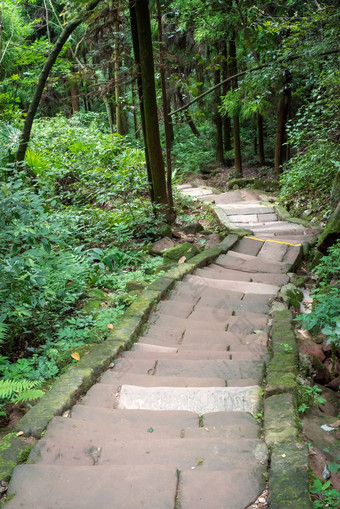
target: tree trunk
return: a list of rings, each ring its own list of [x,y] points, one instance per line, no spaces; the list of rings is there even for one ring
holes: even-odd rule
[[[136,97],[134,83],[132,83],[131,86],[131,94],[133,110],[134,126],[135,137],[137,141],[140,137],[140,134],[138,124],[137,116],[136,101]]]
[[[233,132],[234,154],[234,162],[235,170],[237,175],[242,176],[242,168],[241,147],[240,136],[239,119],[239,115],[234,115],[232,121],[233,119]],[[231,74],[234,75],[237,73],[236,48],[235,33],[233,39],[229,41],[229,53],[231,61]],[[237,78],[234,78],[231,83],[233,89],[237,89]]]
[[[164,56],[164,47],[161,14],[160,0],[157,0],[157,13],[158,31],[160,63],[160,71],[162,95],[163,112],[165,136],[166,154],[167,178],[167,192],[169,205],[173,220],[175,220],[172,187],[172,172],[171,149],[171,135],[169,121],[169,107],[167,95]]]
[[[217,87],[215,95],[215,120],[217,137],[216,152],[216,162],[222,166],[224,162],[223,139],[222,118],[218,110],[218,105],[219,107],[221,102],[220,95],[220,89]],[[220,81],[220,70],[216,69],[214,72],[214,80],[216,86]]]
[[[146,139],[148,150],[155,202],[161,205],[161,210],[166,216],[168,221],[170,218],[170,212],[168,206],[168,199],[166,189],[165,172],[160,139],[158,118],[154,75],[153,52],[149,11],[148,0],[135,0],[135,7],[137,26],[142,84],[144,105],[144,112]]]
[[[136,69],[137,67],[137,73],[136,77],[141,117],[141,124],[145,150],[145,155],[147,172],[149,187],[151,201],[154,202],[154,194],[151,170],[148,147],[147,142],[145,122],[144,109],[144,105],[143,90],[141,73],[140,54],[139,44],[137,30],[136,9],[134,0],[130,0],[129,6],[130,14],[130,20],[132,40],[135,59]]]
[[[285,130],[291,99],[291,90],[290,86],[292,79],[290,71],[286,71],[285,85],[282,97],[280,101],[278,113],[277,123],[276,142],[275,147],[274,170],[276,179],[279,180],[282,169],[282,165],[284,161],[285,157],[284,150],[285,134]]]
[[[117,134],[124,135],[128,134],[128,121],[125,112],[123,108],[124,104],[122,93],[121,78],[120,74],[121,64],[120,41],[120,30],[119,9],[118,4],[115,10],[114,33],[114,70],[115,92],[116,120]]]
[[[230,118],[226,113],[223,117],[223,122],[224,144],[224,149],[227,151],[231,150],[232,146],[231,145],[231,125]],[[222,41],[222,48],[221,52],[222,56],[222,81],[225,81],[229,76],[228,54],[226,41]],[[224,83],[222,87],[222,93],[224,97],[230,89],[230,83]]]
[[[264,144],[264,136],[263,121],[263,117],[261,114],[257,114],[258,132],[258,146],[259,154],[258,152],[259,158],[259,162],[261,166],[265,165]]]
[[[200,133],[197,128],[191,116],[191,115],[187,109],[186,108],[184,112],[186,120],[194,135],[198,137],[200,137]],[[179,87],[177,89],[177,96],[179,100],[179,104],[182,106],[184,105],[184,101],[183,96]]]
[[[85,17],[97,6],[100,0],[95,0],[85,6],[85,11],[65,26],[53,47],[50,54],[46,60],[40,75],[26,116],[18,150],[16,157],[16,163],[24,161],[33,123],[48,76],[59,54],[72,32],[83,22]]]

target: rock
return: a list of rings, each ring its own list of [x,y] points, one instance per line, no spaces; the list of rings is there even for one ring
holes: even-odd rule
[[[311,355],[316,357],[322,362],[324,361],[326,357],[322,349],[321,345],[317,344],[312,340],[305,340],[301,342],[299,349],[300,353],[308,355]]]
[[[151,248],[150,253],[156,255],[162,255],[165,250],[172,248],[175,246],[174,242],[168,237],[164,237],[158,241],[153,244]]]
[[[303,294],[301,290],[297,288],[294,284],[290,283],[287,283],[289,284],[283,286],[280,291],[279,293],[279,297],[285,302],[288,307],[294,307],[296,310],[300,308],[300,304],[303,298]]]
[[[182,234],[181,233],[180,231],[176,230],[175,229],[172,233],[172,237],[176,238],[177,239],[181,239]]]
[[[160,236],[165,237],[171,237],[172,235],[172,229],[170,225],[166,223],[162,223],[159,227],[158,231]]]
[[[195,234],[199,232],[204,230],[204,228],[199,222],[195,222],[184,226],[183,229],[184,232],[188,234]]]
[[[126,284],[126,289],[129,293],[129,291],[138,290],[142,290],[147,286],[149,286],[145,283],[140,281],[132,280],[133,281],[128,281]]]
[[[205,249],[207,249],[217,245],[220,243],[220,235],[218,234],[213,233],[207,237],[207,240],[205,245]]]
[[[185,244],[180,244],[170,249],[168,249],[163,253],[163,257],[164,263],[177,263],[179,259],[185,256],[187,260],[188,260],[197,254],[198,250],[195,245],[188,243],[183,243]]]

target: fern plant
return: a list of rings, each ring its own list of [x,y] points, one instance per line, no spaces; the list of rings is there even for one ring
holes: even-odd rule
[[[42,381],[36,380],[31,381],[29,380],[12,380],[0,379],[0,399],[4,403],[10,402],[17,403],[31,401],[41,398],[45,392],[38,388],[42,385]]]
[[[2,322],[0,322],[0,345],[3,342],[6,337],[8,330],[9,330],[9,326],[6,324]]]

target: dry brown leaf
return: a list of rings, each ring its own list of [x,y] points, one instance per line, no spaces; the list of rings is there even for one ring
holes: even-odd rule
[[[338,420],[333,423],[329,425],[334,428],[339,428],[340,426],[340,420]]]
[[[192,250],[192,248],[189,248],[187,252],[190,253]]]
[[[71,355],[71,357],[75,360],[79,361],[80,360],[80,356],[78,352],[73,352]]]
[[[73,283],[73,281],[72,280],[68,280],[65,285],[66,286],[72,285]]]
[[[184,256],[183,256],[178,260],[178,264],[181,264],[185,262],[187,258]]]
[[[19,437],[20,436],[24,435],[24,432],[22,431],[20,431],[15,435]]]
[[[108,325],[107,323],[107,328],[111,330],[115,327],[112,325],[114,324],[110,323]]]

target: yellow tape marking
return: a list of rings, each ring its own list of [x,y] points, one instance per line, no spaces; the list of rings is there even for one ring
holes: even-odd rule
[[[246,236],[243,238],[246,238],[263,242],[270,242],[284,244],[292,246],[297,247],[301,246],[301,244],[293,244],[288,242],[272,240],[273,239],[262,239],[250,236]]]

